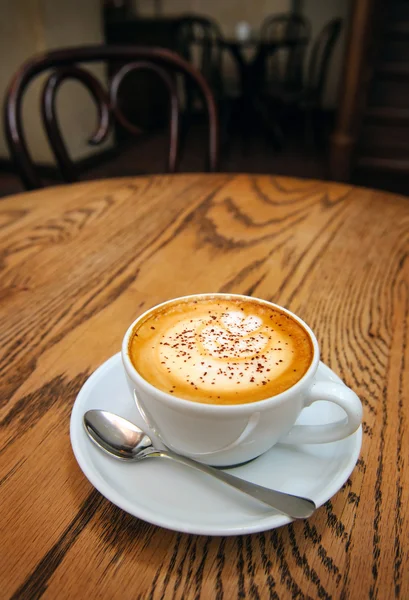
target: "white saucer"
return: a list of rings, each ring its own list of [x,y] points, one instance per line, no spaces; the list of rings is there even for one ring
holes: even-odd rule
[[[291,519],[204,474],[165,460],[148,460],[138,464],[121,462],[105,454],[92,444],[85,432],[82,421],[83,415],[87,410],[99,408],[112,411],[146,428],[138,412],[127,386],[120,355],[116,354],[95,371],[80,390],[72,411],[70,427],[71,443],[76,458],[84,474],[100,493],[123,510],[148,522],[173,530],[195,534],[216,535],[234,535],[252,533],[275,528],[290,523]],[[339,442],[317,445],[291,446],[276,446],[253,462],[228,470],[240,477],[265,486],[311,498],[319,507],[335,494],[343,485],[353,470],[360,453],[363,432],[360,427],[353,435]],[[298,422],[309,424],[330,422],[339,418],[341,409],[332,403],[319,402],[304,410]],[[317,375],[319,379],[341,381],[328,367],[321,363]]]

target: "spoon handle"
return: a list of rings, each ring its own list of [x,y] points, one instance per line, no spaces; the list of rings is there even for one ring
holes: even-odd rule
[[[307,518],[316,510],[316,506],[312,500],[267,488],[244,480],[231,474],[203,464],[168,450],[164,451],[158,450],[148,455],[153,457],[158,456],[171,459],[205,473],[258,500],[274,508],[280,512],[293,518]]]

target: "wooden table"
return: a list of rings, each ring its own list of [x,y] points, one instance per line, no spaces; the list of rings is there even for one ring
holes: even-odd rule
[[[408,598],[409,415],[408,402],[409,378],[409,200],[392,194],[322,182],[261,176],[196,174],[98,181],[48,189],[3,199],[0,204],[1,296],[1,487],[0,598],[28,598],[179,599],[288,598]],[[295,311],[316,330],[324,359],[360,396],[364,405],[364,437],[361,458],[344,487],[309,519],[266,533],[230,538],[215,538],[178,534],[152,526],[122,512],[93,489],[77,466],[69,442],[69,415],[78,390],[95,368],[118,350],[127,325],[145,308],[174,296],[203,291],[239,292],[270,299]]]

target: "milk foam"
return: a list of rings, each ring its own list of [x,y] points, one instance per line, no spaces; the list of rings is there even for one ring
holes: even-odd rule
[[[168,314],[160,314],[140,328],[135,347],[138,351],[134,365],[151,383],[172,394],[198,401],[217,401],[221,399],[240,402],[255,401],[247,398],[259,399],[277,393],[280,381],[289,377],[296,382],[306,369],[301,365],[302,370],[298,375],[300,353],[297,343],[300,339],[300,334],[294,335],[294,328],[298,328],[308,344],[308,335],[292,318],[289,326],[287,315],[251,301],[247,303],[227,302],[191,304]]]
[[[240,385],[240,394],[247,388],[265,385],[282,374],[292,361],[292,345],[283,341],[283,335],[268,324],[264,324],[261,318],[255,315],[243,316],[241,311],[229,311],[222,313],[219,317],[183,319],[171,328],[162,332],[159,344],[160,363],[165,370],[172,372],[175,383],[187,383],[195,387],[212,392],[239,391],[236,387]]]

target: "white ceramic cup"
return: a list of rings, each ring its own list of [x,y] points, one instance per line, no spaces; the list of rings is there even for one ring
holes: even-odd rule
[[[129,327],[124,337],[122,347],[122,358],[129,385],[139,411],[147,426],[168,448],[204,463],[216,466],[229,466],[242,463],[256,458],[277,443],[293,444],[326,443],[343,439],[356,431],[362,421],[362,405],[357,395],[345,385],[320,380],[316,377],[320,359],[318,343],[311,329],[298,317],[286,309],[266,301],[252,298],[258,302],[274,307],[287,314],[300,323],[309,334],[314,350],[311,365],[303,377],[288,390],[266,399],[245,404],[221,405],[198,403],[176,397],[156,388],[145,380],[134,367],[129,356],[129,342],[135,327],[149,314],[164,306],[186,300],[204,297],[247,298],[243,296],[230,294],[199,294],[171,300],[151,308],[136,319]],[[302,410],[314,402],[323,400],[335,403],[345,411],[345,418],[333,423],[316,425],[294,425]]]

